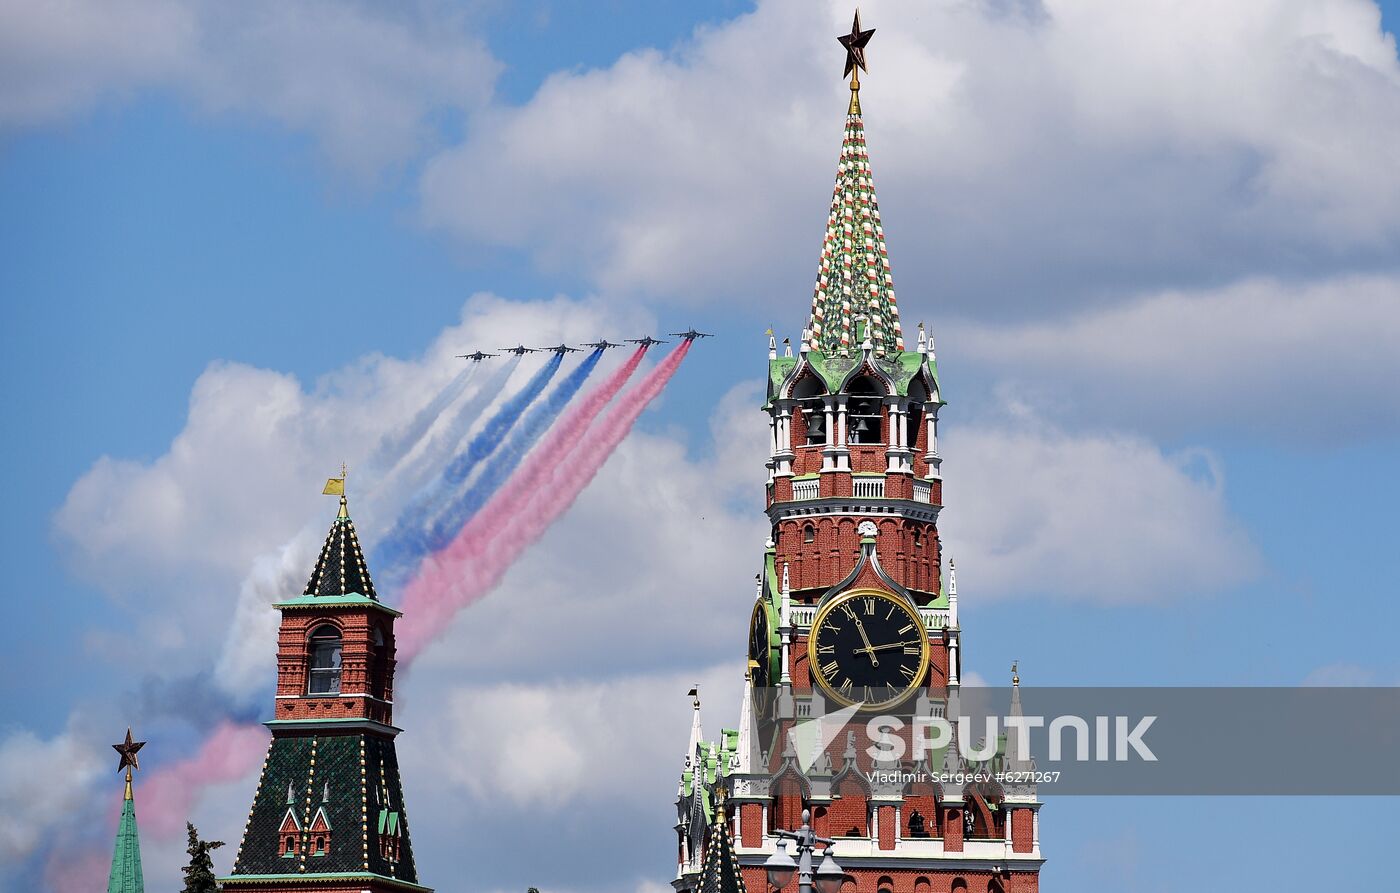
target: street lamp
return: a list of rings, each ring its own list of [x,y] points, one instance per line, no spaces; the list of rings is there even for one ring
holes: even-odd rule
[[[775,853],[764,863],[769,885],[776,890],[782,890],[791,880],[795,872],[798,876],[798,893],[839,893],[845,879],[845,873],[836,862],[833,855],[834,841],[816,836],[810,826],[810,810],[804,810],[802,814],[803,824],[797,832],[778,829],[774,833],[779,839]],[[820,866],[813,872],[813,857],[817,843],[825,845]],[[796,863],[787,852],[788,840],[794,841],[798,857]]]

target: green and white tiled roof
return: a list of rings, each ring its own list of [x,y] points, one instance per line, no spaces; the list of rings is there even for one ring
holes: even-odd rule
[[[904,347],[891,270],[872,179],[862,119],[859,114],[848,114],[838,170],[816,283],[808,335],[810,348],[832,355],[849,355],[861,349],[857,320],[864,319],[877,354],[898,354]]]

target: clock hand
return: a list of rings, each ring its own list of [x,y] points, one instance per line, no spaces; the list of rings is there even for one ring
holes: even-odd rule
[[[902,642],[893,643],[862,649],[855,649],[854,653],[859,653],[867,651],[875,651],[886,650],[905,647],[906,643]]]
[[[856,624],[860,635],[865,644],[864,650],[872,660],[872,666],[878,666],[878,659],[873,653],[875,649],[872,646],[861,621],[856,617]]]

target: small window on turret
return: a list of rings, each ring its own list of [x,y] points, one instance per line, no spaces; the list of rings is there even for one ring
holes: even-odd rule
[[[327,624],[319,627],[313,632],[309,642],[310,646],[308,684],[308,694],[331,694],[340,692],[341,674],[342,640],[339,631],[333,626]]]
[[[809,544],[814,542],[815,536],[814,528],[812,524],[805,524],[803,530],[803,542]]]

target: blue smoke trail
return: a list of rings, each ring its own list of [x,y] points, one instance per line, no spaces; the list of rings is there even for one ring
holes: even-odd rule
[[[545,366],[538,370],[516,395],[509,400],[473,439],[466,449],[451,462],[442,474],[444,482],[455,485],[464,481],[478,464],[496,452],[505,437],[523,413],[541,394],[561,365],[563,357],[562,353],[556,353]]]
[[[391,468],[414,447],[446,408],[462,394],[479,366],[480,362],[470,362],[453,377],[414,417],[399,433],[386,433],[381,439],[368,463],[371,469]]]
[[[434,481],[416,494],[414,498],[400,514],[393,528],[376,551],[375,563],[387,568],[402,568],[415,562],[429,551],[424,533],[429,520],[440,508],[451,489],[469,477],[475,467],[494,453],[525,410],[544,390],[562,362],[562,354],[556,354],[505,402]]]
[[[509,440],[491,459],[464,493],[447,507],[427,531],[425,542],[430,553],[447,545],[460,529],[494,494],[525,457],[530,448],[547,429],[582,386],[601,358],[603,349],[595,349],[564,379],[558,384],[545,400],[533,407],[512,433]]]
[[[515,356],[494,371],[449,417],[442,429],[431,436],[427,445],[411,463],[406,456],[402,456],[390,471],[384,474],[370,495],[374,498],[387,493],[420,493],[442,462],[452,455],[471,427],[502,391],[521,361],[521,356]]]

